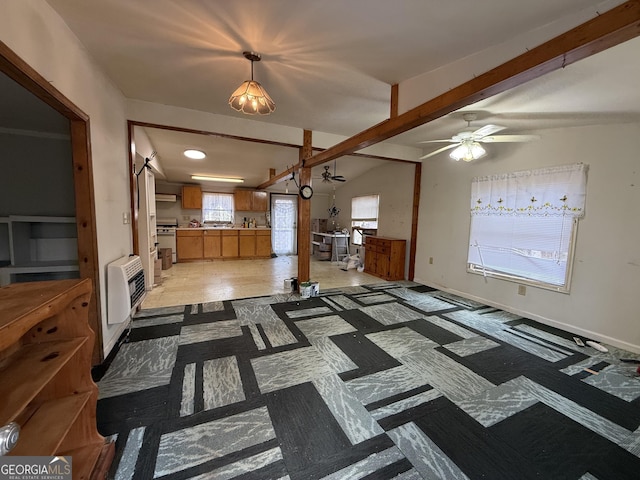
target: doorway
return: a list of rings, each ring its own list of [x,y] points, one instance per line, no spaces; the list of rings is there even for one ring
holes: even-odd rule
[[[272,236],[272,249],[276,255],[297,255],[297,195],[289,195],[271,194]]]

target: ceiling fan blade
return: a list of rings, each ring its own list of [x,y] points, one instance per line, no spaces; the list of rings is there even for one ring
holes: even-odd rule
[[[455,142],[455,140],[451,139],[437,139],[439,140],[422,141],[417,143],[423,144],[421,143],[434,143],[451,142]]]
[[[332,180],[340,182],[345,182],[346,180],[345,178],[341,176],[336,176],[338,177],[332,177]]]
[[[478,141],[484,143],[496,143],[519,142],[528,142],[541,139],[539,135],[496,135],[494,136],[486,136],[482,138],[477,140]]]
[[[476,130],[472,134],[475,138],[479,138],[491,135],[507,128],[503,126],[488,124]]]
[[[419,159],[422,160],[430,157],[447,150],[450,149],[454,148],[460,145],[460,143],[456,143],[454,144],[445,146],[430,153],[420,157]]]

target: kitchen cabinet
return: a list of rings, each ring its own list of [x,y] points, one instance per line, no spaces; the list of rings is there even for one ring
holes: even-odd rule
[[[177,230],[176,233],[177,261],[179,262],[187,260],[199,260],[203,259],[203,230]]]
[[[254,230],[239,230],[239,257],[255,257],[256,253],[256,236]]]
[[[203,235],[203,255],[205,259],[216,259],[222,257],[222,253],[221,230],[204,230]]]
[[[404,279],[404,273],[406,244],[406,240],[369,236],[365,236],[365,263],[364,261],[365,272],[390,281]]]
[[[234,207],[236,211],[251,211],[260,212],[269,210],[269,195],[267,191],[244,190],[234,190]]]
[[[266,229],[264,230],[256,230],[256,254],[255,252],[256,257],[271,257],[271,229]]]
[[[8,456],[73,456],[73,479],[95,478],[104,478],[107,472],[98,473],[100,452],[114,451],[115,443],[107,444],[96,428],[96,409],[98,389],[91,377],[91,359],[95,336],[88,324],[89,306],[92,290],[91,280],[64,280],[24,283],[16,283],[0,289],[0,303],[3,307],[0,316],[0,399],[0,426],[13,421],[20,424],[21,431],[16,445]]]
[[[238,230],[235,229],[231,230],[221,230],[222,252],[222,258],[235,258],[239,256]]]
[[[202,210],[202,191],[200,186],[196,185],[183,185],[182,188],[182,209],[195,209]]]

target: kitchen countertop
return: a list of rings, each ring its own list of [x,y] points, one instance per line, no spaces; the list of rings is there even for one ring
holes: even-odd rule
[[[235,227],[177,227],[176,230],[270,230],[271,227],[259,226],[251,228]]]

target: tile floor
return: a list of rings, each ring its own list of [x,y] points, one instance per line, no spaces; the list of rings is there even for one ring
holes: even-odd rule
[[[284,280],[297,276],[297,256],[281,256],[276,258],[249,260],[225,260],[179,263],[175,264],[169,269],[162,271],[162,283],[149,292],[142,305],[143,309],[212,302],[217,301],[268,295],[276,293],[284,293]],[[310,267],[310,277],[312,281],[319,282],[320,290],[325,289],[383,282],[378,278],[352,268],[346,271],[341,269],[343,264],[312,260]]]
[[[118,480],[236,480],[507,479],[637,480],[640,469],[640,378],[635,374],[636,364],[619,361],[623,358],[640,362],[640,356],[610,346],[607,353],[575,345],[570,334],[476,302],[410,282],[382,282],[322,290],[319,297],[305,299],[282,293],[265,296],[144,309],[136,314],[127,342],[121,344],[106,373],[99,376],[98,426],[101,434],[116,437],[116,454],[109,477]]]

